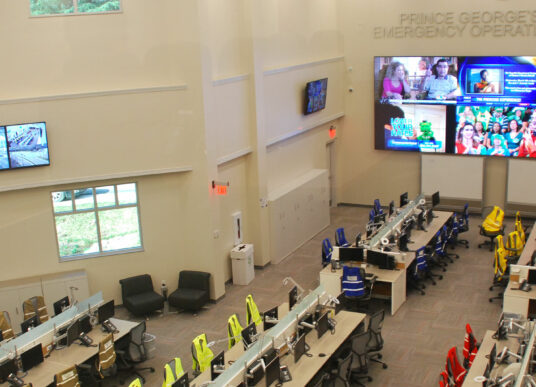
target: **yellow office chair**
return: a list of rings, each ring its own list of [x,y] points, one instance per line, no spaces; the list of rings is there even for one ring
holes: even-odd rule
[[[507,252],[508,260],[512,263],[518,260],[524,248],[524,244],[517,230],[516,230],[509,233],[507,239],[505,248]]]
[[[254,301],[251,294],[249,294],[246,298],[246,325],[250,325],[253,321],[258,326],[262,321],[262,319],[258,310],[257,306]]]
[[[45,304],[43,296],[35,296],[28,299],[23,302],[23,306],[24,320],[26,320],[32,317],[37,314],[39,317],[40,323],[42,323],[49,320],[49,316]]]
[[[137,378],[131,382],[129,386],[130,387],[143,387],[143,383],[140,378]]]
[[[110,333],[99,343],[99,347],[98,356],[96,362],[97,375],[101,379],[114,376],[117,374],[116,355],[114,344],[113,335],[114,334]]]
[[[504,235],[503,218],[504,220],[504,212],[499,206],[494,206],[490,213],[489,213],[480,226],[480,234],[490,239],[478,245],[479,249],[483,246],[489,245],[491,252],[493,249],[493,242],[495,238],[499,235]]]
[[[165,364],[164,369],[164,381],[161,387],[172,387],[175,382],[184,374],[180,358],[175,358],[170,362]]]
[[[229,350],[231,348],[237,343],[241,340],[241,333],[243,329],[239,322],[238,317],[234,313],[228,320],[227,330],[228,332],[228,346]]]
[[[492,286],[488,289],[491,291],[496,287],[500,287],[504,288],[508,285],[509,277],[509,264],[507,256],[507,251],[504,247],[503,239],[502,235],[498,235],[495,240],[494,268],[494,277]],[[503,300],[503,292],[500,292],[497,296],[489,298],[489,302],[491,302],[495,299]]]
[[[194,370],[194,374],[197,375],[210,368],[210,363],[214,356],[208,345],[206,334],[203,333],[195,338],[192,342],[191,348],[192,356],[192,369]]]
[[[526,242],[526,233],[528,232],[528,228],[524,227],[522,221],[519,210],[517,211],[515,215],[515,230],[518,231],[523,243],[523,246]]]
[[[76,366],[73,366],[59,373],[54,376],[54,382],[56,387],[80,387],[80,383]]]
[[[11,324],[11,322],[9,314],[7,311],[3,311],[1,312],[0,313],[0,330],[2,334],[2,339],[5,340],[9,339],[14,337],[14,333]]]

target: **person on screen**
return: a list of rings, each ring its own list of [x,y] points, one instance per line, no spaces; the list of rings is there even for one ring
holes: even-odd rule
[[[437,75],[433,75],[431,70],[428,70],[426,74],[422,91],[428,92],[427,93],[426,99],[444,100],[455,99],[458,94],[458,86],[456,78],[453,76],[448,74],[449,68],[449,62],[443,58],[438,60],[435,66]]]
[[[496,121],[495,121],[490,125],[492,125],[488,135],[488,137],[485,143],[484,144],[488,149],[493,147],[493,145],[491,141],[491,136],[496,135],[502,136],[500,123]]]
[[[510,120],[515,118],[521,128],[523,121],[527,121],[524,119],[525,115],[525,108],[518,107],[514,107],[508,116],[509,121]]]
[[[487,70],[482,70],[480,73],[480,81],[475,84],[474,87],[474,92],[477,93],[496,93],[496,87],[494,83],[488,81],[489,74]]]
[[[518,121],[515,119],[511,119],[508,124],[508,130],[505,136],[507,146],[510,153],[514,157],[518,155],[519,150],[521,141],[523,137],[523,133],[521,131],[519,127]]]
[[[488,135],[488,134],[485,127],[483,122],[478,120],[475,124],[475,137],[479,142],[480,144],[485,145],[487,141]]]
[[[395,61],[390,63],[386,71],[386,75],[383,81],[383,89],[382,98],[397,99],[403,99],[406,94],[409,94],[411,89],[406,79],[406,71],[404,65],[399,62]]]
[[[510,153],[508,149],[505,144],[504,138],[502,135],[498,134],[492,134],[491,139],[492,147],[488,149],[486,154],[488,155],[495,156],[502,156],[509,157]]]
[[[529,122],[528,130],[523,134],[519,149],[518,157],[525,157],[536,158],[536,120],[534,119]]]
[[[486,150],[478,141],[475,137],[476,133],[475,130],[474,125],[470,123],[466,123],[464,126],[459,129],[455,145],[455,149],[457,154],[480,154]]]
[[[489,128],[489,126],[494,124],[494,122],[498,122],[500,124],[501,130],[502,135],[506,132],[508,125],[508,118],[503,114],[504,110],[502,107],[496,107],[494,108],[493,109],[493,114],[489,121],[488,126]]]

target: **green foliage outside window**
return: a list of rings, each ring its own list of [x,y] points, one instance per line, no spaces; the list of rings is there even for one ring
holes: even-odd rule
[[[120,0],[30,0],[30,12],[32,16],[47,15],[55,15],[81,13],[96,13],[115,12],[120,11]]]

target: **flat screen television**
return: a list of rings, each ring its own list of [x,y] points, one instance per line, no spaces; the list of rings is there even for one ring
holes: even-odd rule
[[[375,84],[375,149],[450,154],[531,158],[536,158],[536,149],[531,145],[536,139],[536,76],[536,57],[522,56],[508,57],[490,56],[486,57],[452,56],[421,56],[405,57],[383,56],[374,58]]]
[[[10,125],[0,127],[0,170],[21,168],[50,165],[47,135],[45,122]]]
[[[321,79],[309,82],[306,84],[305,93],[305,105],[304,114],[307,115],[320,110],[324,109],[326,104],[327,86],[328,79],[326,78]]]

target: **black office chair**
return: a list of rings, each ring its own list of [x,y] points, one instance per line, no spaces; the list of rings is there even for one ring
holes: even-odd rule
[[[372,315],[370,318],[369,328],[370,336],[370,340],[367,344],[367,351],[369,360],[382,364],[383,369],[386,369],[388,367],[386,363],[381,361],[382,355],[380,352],[383,348],[384,341],[381,332],[385,315],[385,310],[380,310]]]
[[[171,293],[168,299],[169,305],[181,309],[193,311],[197,311],[203,307],[210,299],[210,273],[198,271],[183,270],[179,274],[178,289]]]
[[[329,379],[324,381],[323,386],[338,387],[349,387],[354,384],[350,383],[350,369],[352,361],[352,351],[347,348],[343,348],[340,353],[336,355],[334,361],[334,365],[329,375]]]
[[[461,239],[459,238],[459,234],[465,233],[465,232],[469,231],[469,216],[468,205],[467,202],[464,206],[463,214],[460,215],[462,216],[458,216],[458,239],[457,237],[456,244],[459,245],[463,245],[467,248],[469,248],[469,241],[465,239]]]
[[[164,298],[154,291],[151,276],[147,274],[126,278],[120,280],[123,304],[133,315],[145,315],[154,311],[163,309],[164,305]]]
[[[406,271],[406,285],[407,289],[412,289],[418,291],[422,295],[426,295],[423,289],[427,288],[426,287],[423,282],[422,272],[418,268],[418,263],[415,259],[409,266]]]
[[[350,380],[352,385],[365,386],[359,381],[364,380],[371,382],[373,378],[367,375],[368,371],[368,366],[367,345],[370,340],[370,332],[366,331],[351,336],[350,341],[353,358],[350,371]]]
[[[144,319],[143,321],[133,328],[127,336],[126,340],[120,340],[116,345],[116,347],[122,349],[121,351],[116,351],[121,361],[120,366],[120,371],[130,376],[133,374],[140,378],[145,384],[145,379],[139,372],[146,371],[155,372],[154,367],[136,367],[136,365],[141,363],[148,359],[148,358],[144,344],[144,339],[146,332],[146,323]],[[126,378],[120,378],[120,384],[124,384]]]

